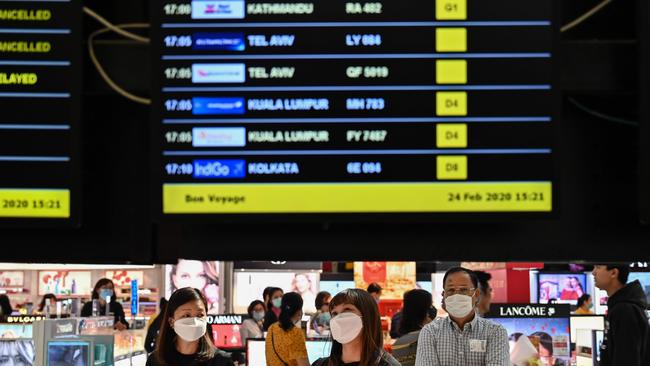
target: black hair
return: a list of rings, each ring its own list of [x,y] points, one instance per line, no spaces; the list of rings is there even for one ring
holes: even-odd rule
[[[271,296],[272,292],[271,291],[275,288],[271,286],[267,287],[263,290],[263,295],[262,299],[265,301],[266,301],[268,296]]]
[[[103,286],[110,284],[113,285],[113,294],[111,297],[110,302],[113,303],[116,301],[115,286],[112,280],[111,280],[107,278],[103,278],[99,280],[98,280],[92,292],[92,294],[91,298],[94,299],[99,299],[99,289]]]
[[[303,299],[298,293],[290,292],[283,295],[282,299],[281,312],[279,318],[280,327],[286,331],[290,330],[295,326],[291,318],[298,312],[302,310],[303,304]]]
[[[266,305],[266,308],[270,310],[271,309],[273,308],[272,301],[272,297],[275,292],[279,291],[283,292],[284,291],[280,288],[276,287],[269,287],[268,290],[267,294],[268,296],[268,301]]]
[[[475,288],[479,288],[479,281],[477,276],[474,271],[461,267],[455,267],[450,269],[445,273],[445,274],[443,278],[443,288],[446,284],[447,278],[451,275],[457,273],[463,272],[469,275],[470,278],[472,283]]]
[[[618,269],[618,281],[623,285],[627,284],[629,278],[630,268],[628,264],[620,263],[617,263],[613,264],[606,264],[607,271],[608,270]]]
[[[548,333],[544,332],[536,332],[532,334],[531,335],[531,336],[535,336],[540,338],[540,343],[543,347],[549,351],[549,355],[553,357],[553,340],[551,336]]]
[[[176,310],[183,305],[195,301],[200,301],[203,305],[207,313],[207,302],[204,296],[198,289],[187,287],[176,290],[171,296],[169,300],[162,319],[159,337],[156,343],[155,357],[160,364],[166,366],[173,366],[178,352],[176,349],[176,341],[177,337],[170,323],[170,319],[172,319]],[[208,329],[204,335],[199,340],[199,346],[196,358],[199,362],[211,359],[215,350],[212,338],[212,332]]]
[[[262,305],[266,312],[266,307],[263,301],[257,300],[255,300],[251,302],[248,307],[247,312],[250,317],[253,318],[253,312],[254,308],[258,305]]]
[[[3,294],[1,295],[0,296],[0,307],[2,311],[2,317],[7,317],[11,315],[13,311],[13,310],[11,306],[10,300],[8,296],[4,294]]]
[[[317,310],[320,310],[323,306],[327,298],[331,298],[331,294],[328,292],[326,291],[322,291],[318,293],[315,300],[315,305]]]
[[[39,304],[38,311],[41,312],[44,310],[46,303],[46,301],[47,299],[54,300],[54,302],[58,301],[56,296],[54,294],[50,293],[44,295],[40,303]],[[52,305],[52,301],[50,301],[51,306]]]
[[[474,271],[474,273],[478,279],[480,291],[484,293],[487,292],[487,291],[490,286],[489,287],[489,282],[492,278],[492,274],[482,271]]]
[[[367,292],[371,294],[376,293],[380,293],[382,290],[382,288],[378,283],[374,282],[370,284],[367,289]]]
[[[404,335],[414,331],[422,329],[425,320],[432,306],[432,295],[428,291],[420,289],[415,289],[407,292],[403,295],[404,305],[402,311],[402,317],[399,324],[399,335]]]
[[[588,294],[584,294],[578,299],[577,306],[578,308],[582,307],[586,301],[588,301],[591,297],[592,296]]]

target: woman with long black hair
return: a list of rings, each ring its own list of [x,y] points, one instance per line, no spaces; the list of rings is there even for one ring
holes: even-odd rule
[[[188,287],[179,289],[172,294],[168,302],[162,321],[162,326],[155,351],[149,356],[146,366],[182,366],[186,365],[217,366],[233,366],[234,364],[231,359],[215,348],[210,333],[207,329],[207,310],[208,306],[205,298],[199,290]]]
[[[96,284],[92,292],[91,298],[94,300],[98,300],[98,311],[99,315],[107,315],[107,303],[106,299],[109,299],[108,311],[114,315],[115,325],[115,329],[120,330],[128,329],[128,323],[125,318],[125,314],[122,305],[118,302],[116,300],[114,283],[110,279],[102,278]],[[84,304],[81,311],[81,317],[89,317],[93,316],[92,300]]]
[[[379,312],[375,299],[366,291],[359,289],[347,289],[336,295],[330,302],[330,310],[332,317],[330,321],[331,334],[333,339],[330,357],[320,359],[314,362],[313,366],[401,366],[398,362],[383,349],[383,337]]]

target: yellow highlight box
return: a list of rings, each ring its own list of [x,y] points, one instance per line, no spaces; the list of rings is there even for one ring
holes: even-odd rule
[[[436,28],[436,52],[466,52],[468,48],[467,35],[467,28]]]
[[[163,211],[167,214],[201,214],[296,213],[370,213],[427,212],[550,212],[552,208],[552,182],[523,183],[519,182],[487,183],[455,182],[432,182],[430,183],[370,183],[360,184],[350,183],[280,184],[163,184]]]
[[[466,116],[468,113],[468,103],[467,92],[436,92],[436,110],[438,116]]]
[[[436,0],[436,20],[463,20],[467,19],[467,0]]]
[[[437,156],[437,179],[442,180],[466,180],[468,176],[468,161],[467,156]]]
[[[70,218],[70,190],[28,189],[0,189],[0,217],[33,218]]]
[[[466,124],[438,124],[436,127],[436,132],[437,148],[466,148],[468,144],[468,128]]]
[[[467,60],[436,60],[436,82],[439,84],[467,84]]]

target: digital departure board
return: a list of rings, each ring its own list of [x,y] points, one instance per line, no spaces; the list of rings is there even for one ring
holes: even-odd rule
[[[80,187],[78,174],[80,165],[78,147],[82,63],[81,58],[81,0],[17,1],[2,0],[0,4],[0,134],[0,224],[27,223],[78,224],[77,200]]]
[[[556,180],[554,162],[557,105],[553,67],[556,28],[553,0],[408,0],[360,1],[320,0],[306,1],[198,0],[157,2],[153,6],[154,89],[153,110],[157,185],[162,215],[345,213],[534,213],[546,215],[552,212]]]

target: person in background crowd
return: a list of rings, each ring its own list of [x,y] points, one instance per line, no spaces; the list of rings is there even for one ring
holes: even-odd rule
[[[114,284],[110,279],[102,278],[96,283],[91,296],[92,300],[98,300],[99,305],[98,307],[99,315],[103,316],[107,315],[106,306],[106,298],[110,296],[109,308],[109,312],[114,315],[115,323],[114,327],[118,330],[123,330],[128,329],[128,324],[125,318],[125,314],[122,305],[116,301],[116,298],[114,290]],[[91,317],[93,314],[92,301],[85,303],[81,311],[81,317]]]
[[[270,295],[266,307],[267,310],[265,316],[263,326],[264,331],[267,331],[272,324],[278,321],[281,310],[280,310],[282,299],[284,293],[282,289],[275,287],[269,290]]]
[[[323,334],[323,331],[328,331],[331,317],[329,310],[329,305],[331,298],[331,293],[324,291],[320,291],[317,295],[315,299],[315,306],[318,312],[314,313],[310,319],[311,327],[319,334]]]
[[[51,293],[49,293],[44,295],[40,302],[36,312],[38,314],[44,314],[46,309],[47,300],[49,299],[49,303],[51,311],[56,309],[56,304],[58,300],[56,296]]]
[[[591,310],[593,306],[591,295],[587,294],[583,294],[578,300],[577,307],[577,311],[576,309],[575,314],[580,315],[592,315],[595,313]]]
[[[504,327],[484,318],[477,316],[476,308],[481,295],[477,276],[470,270],[460,267],[456,267],[447,271],[443,279],[444,290],[443,295],[443,308],[449,314],[449,318],[439,318],[425,326],[420,333],[417,350],[416,361],[416,366],[447,365],[480,366],[510,365],[508,336]]]
[[[563,360],[555,358],[553,354],[553,339],[548,333],[544,332],[536,332],[530,335],[534,337],[539,337],[540,341],[539,351],[539,355],[542,365],[543,366],[567,366]]]
[[[219,283],[216,262],[212,261],[203,261],[180,259],[177,264],[172,266],[170,277],[172,285],[171,291],[186,287],[191,287],[199,289],[206,298],[208,305],[208,314],[217,314],[219,303]]]
[[[492,275],[486,272],[482,271],[474,271],[478,279],[479,283],[479,287],[481,295],[479,301],[477,309],[480,316],[485,316],[490,310],[491,304],[492,302],[493,290],[489,282],[492,278]]]
[[[368,286],[367,291],[375,300],[376,303],[379,304],[382,293],[382,287],[378,284],[373,282]]]
[[[159,339],[155,350],[147,360],[146,366],[179,366],[190,365],[213,366],[234,366],[233,361],[222,352],[215,349],[210,334],[207,330],[207,302],[204,296],[198,289],[188,287],[177,290],[171,295],[165,312],[163,316]]]
[[[429,316],[429,311],[432,307],[432,295],[427,290],[415,289],[404,293],[404,304],[398,332],[402,336],[392,345],[393,355],[402,366],[411,366],[415,365],[418,340],[421,329],[433,320]]]
[[[629,273],[629,266],[625,264],[602,264],[594,266],[593,274],[596,287],[607,292],[608,296],[608,313],[606,319],[606,326],[604,339],[601,346],[601,366],[645,366],[650,365],[650,328],[645,312],[647,308],[647,299],[639,280],[627,284]]]
[[[391,318],[391,323],[389,333],[391,337],[391,338],[396,339],[400,337],[399,329],[401,320],[403,315],[403,309],[400,309],[399,311],[394,314]],[[405,296],[408,292],[407,292],[403,295]]]
[[[281,297],[281,311],[278,322],[274,323],[269,327],[265,345],[266,361],[267,366],[309,366],[308,353],[307,355],[305,335],[299,325],[303,315],[303,299],[298,293],[290,292]]]
[[[330,303],[330,310],[332,317],[330,322],[332,339],[330,357],[322,358],[314,362],[312,366],[401,366],[383,347],[383,337],[380,317],[376,301],[368,292],[360,289],[347,289],[334,296]]]
[[[1,294],[0,297],[0,321],[4,322],[5,320],[6,322],[7,317],[11,315],[13,311],[9,297],[5,294]]]
[[[152,319],[148,327],[147,334],[145,340],[145,348],[148,353],[154,352],[156,346],[156,342],[160,333],[162,323],[168,302],[164,297],[160,299],[159,306],[159,312],[156,317]]]
[[[263,291],[263,300],[264,304],[268,304],[270,295],[271,295],[271,290],[275,288],[276,287],[268,286],[270,287],[266,287]]]
[[[240,328],[241,337],[244,347],[246,347],[247,339],[252,338],[264,338],[263,323],[266,311],[264,303],[260,300],[256,300],[251,302],[247,310],[247,312],[250,318],[245,320]]]

